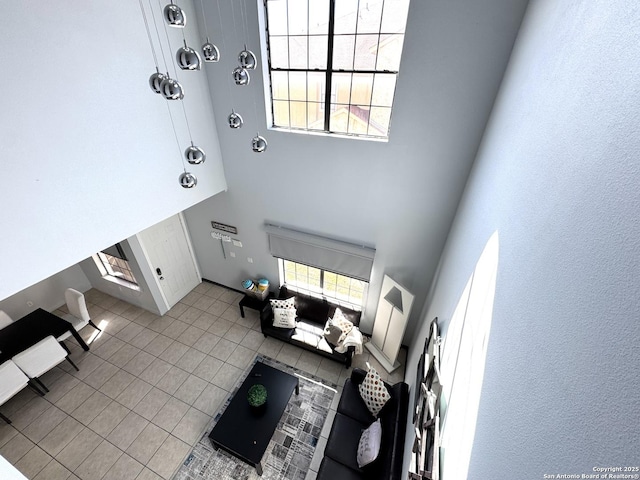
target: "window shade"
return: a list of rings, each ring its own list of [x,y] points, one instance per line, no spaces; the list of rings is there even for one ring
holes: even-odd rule
[[[300,263],[363,280],[369,281],[375,253],[375,249],[368,247],[306,233],[270,224],[264,225],[269,238],[270,253],[275,257]]]

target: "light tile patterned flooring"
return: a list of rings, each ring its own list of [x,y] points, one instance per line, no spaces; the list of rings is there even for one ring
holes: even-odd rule
[[[0,408],[13,421],[12,426],[0,421],[0,454],[31,480],[169,480],[204,431],[241,374],[258,352],[341,385],[352,370],[338,363],[272,338],[264,338],[261,332],[257,312],[245,308],[246,319],[240,317],[238,303],[243,294],[204,281],[162,317],[93,289],[84,295],[92,318],[104,331],[95,338],[95,330],[88,325],[81,333],[92,349],[85,353],[71,337],[66,342],[79,369],[78,373],[66,362],[41,377],[51,391],[42,398],[27,387]],[[325,424],[307,480],[315,478],[337,406],[338,394]],[[368,360],[391,384],[403,380],[404,368],[390,376],[366,351],[354,359],[354,366],[363,367]],[[63,307],[54,313],[67,313]]]

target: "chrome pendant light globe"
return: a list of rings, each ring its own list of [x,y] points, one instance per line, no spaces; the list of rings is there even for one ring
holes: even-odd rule
[[[187,46],[186,40],[184,40],[184,46],[179,48],[176,54],[176,61],[181,70],[200,70],[201,66],[201,59],[199,54],[196,50],[192,48]]]
[[[230,128],[234,129],[238,129],[242,127],[243,125],[243,120],[240,114],[239,114],[232,110],[232,112],[228,117],[228,123]]]
[[[206,42],[202,46],[202,50],[205,62],[218,62],[220,59],[220,53],[218,47],[210,42],[208,36]]]
[[[250,80],[250,76],[248,71],[244,68],[240,67],[236,67],[232,73],[235,84],[241,86],[245,86],[249,84]]]
[[[240,66],[245,69],[252,70],[256,68],[257,64],[257,60],[255,54],[249,50],[248,51],[245,44],[245,49],[239,53],[238,58]]]
[[[188,172],[184,171],[179,177],[179,181],[180,185],[184,188],[192,188],[197,185],[197,178],[192,174]]]
[[[178,81],[167,76],[160,84],[161,94],[168,100],[180,100],[184,98],[184,93],[182,85]]]
[[[169,26],[179,28],[184,28],[186,24],[186,17],[183,10],[172,2],[164,7],[163,11],[163,15],[166,22]]]
[[[202,148],[196,146],[192,143],[184,152],[185,157],[189,164],[193,164],[195,165],[203,163],[206,159],[206,154]]]
[[[153,73],[149,78],[149,84],[154,93],[159,94],[161,93],[161,85],[162,81],[168,78],[167,75],[160,73],[158,69],[156,69],[156,73]]]
[[[258,134],[257,136],[252,139],[252,150],[256,153],[261,153],[265,151],[267,147],[267,143],[266,139]]]

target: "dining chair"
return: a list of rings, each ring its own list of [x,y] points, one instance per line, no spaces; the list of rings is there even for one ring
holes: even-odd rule
[[[66,359],[78,372],[80,370],[70,358],[65,350],[54,337],[50,335],[44,339],[20,353],[16,355],[12,358],[13,362],[31,379],[32,379],[47,392],[50,390],[42,383],[39,377],[61,363]]]
[[[0,405],[2,405],[28,385],[29,379],[17,366],[12,360],[8,360],[0,365]],[[1,413],[0,416],[6,423],[11,424],[11,420]]]
[[[2,310],[0,310],[0,329],[4,328],[13,322],[12,318]]]
[[[62,319],[71,322],[77,332],[89,324],[97,330],[102,331],[91,319],[86,304],[84,296],[81,292],[71,288],[67,288],[65,292],[65,299],[69,314],[63,316]],[[71,332],[65,332],[56,339],[61,342],[71,336]],[[62,344],[66,348],[66,345]]]

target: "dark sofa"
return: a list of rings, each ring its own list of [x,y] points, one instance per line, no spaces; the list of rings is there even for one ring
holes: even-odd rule
[[[326,357],[345,364],[346,368],[351,366],[352,357],[355,351],[355,347],[349,347],[345,353],[336,352],[333,347],[324,339],[324,328],[328,318],[332,318],[337,306],[325,300],[289,290],[285,285],[280,290],[277,298],[284,299],[295,297],[295,308],[297,309],[296,328],[290,329],[278,328],[273,326],[273,312],[269,301],[260,313],[262,334],[266,337],[270,336],[314,352]],[[361,313],[344,307],[339,307],[346,318],[356,326],[360,323]]]
[[[354,480],[358,479],[379,480],[399,479],[404,478],[402,470],[404,446],[409,400],[409,388],[405,382],[399,382],[393,386],[385,384],[392,397],[379,413],[382,429],[382,436],[380,452],[376,460],[360,469],[357,463],[357,450],[362,431],[369,427],[375,420],[367,408],[359,393],[358,386],[365,379],[366,371],[354,367],[351,377],[346,380],[343,391],[318,473],[317,480]]]

